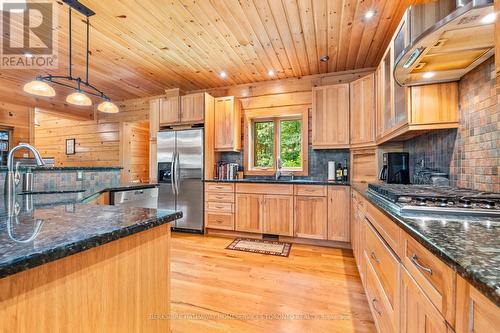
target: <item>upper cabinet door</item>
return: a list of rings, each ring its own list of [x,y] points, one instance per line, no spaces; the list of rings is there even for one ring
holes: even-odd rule
[[[204,102],[204,93],[198,93],[194,94],[185,95],[181,97],[181,123],[200,123],[204,121],[204,111],[205,107]]]
[[[232,96],[215,98],[215,151],[239,151],[241,148],[241,122],[239,102]]]
[[[352,82],[350,85],[351,107],[350,111],[351,115],[350,128],[350,145],[358,147],[368,145],[375,145],[375,78],[374,74],[371,74],[362,78]]]
[[[408,100],[408,89],[399,85],[394,78],[392,71],[396,63],[397,58],[403,51],[408,44],[409,38],[409,33],[407,27],[407,22],[404,18],[399,25],[396,35],[394,37],[392,51],[391,79],[393,98],[393,108],[394,126],[397,127],[408,123],[408,106],[407,108]]]
[[[170,125],[175,124],[180,122],[180,100],[179,96],[173,96],[171,97],[164,97],[160,98],[160,118],[159,116],[160,125]]]
[[[349,84],[334,85],[318,87],[313,88],[312,100],[312,146],[315,149],[349,148]]]

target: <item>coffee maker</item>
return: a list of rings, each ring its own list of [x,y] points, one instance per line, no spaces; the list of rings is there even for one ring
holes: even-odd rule
[[[380,174],[379,179],[387,183],[400,184],[410,184],[409,163],[409,154],[402,152],[391,152],[389,153],[383,153],[383,165]]]

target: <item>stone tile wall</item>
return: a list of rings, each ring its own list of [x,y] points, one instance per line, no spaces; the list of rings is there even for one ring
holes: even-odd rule
[[[459,83],[460,128],[453,130],[436,131],[414,138],[404,143],[405,150],[411,154],[411,169],[423,158],[427,166],[449,173],[452,186],[492,192],[500,192],[500,181],[499,177],[500,165],[500,97],[497,93],[495,87],[496,83],[494,57],[492,57],[463,77]]]

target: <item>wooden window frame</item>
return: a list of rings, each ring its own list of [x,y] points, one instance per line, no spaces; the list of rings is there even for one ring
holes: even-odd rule
[[[279,107],[277,108],[245,111],[244,120],[244,159],[245,175],[256,176],[271,176],[275,174],[275,159],[272,167],[268,168],[260,168],[254,166],[254,151],[253,126],[255,122],[274,121],[274,158],[278,157],[279,149],[280,126],[276,124],[282,120],[302,120],[301,130],[302,134],[301,146],[302,168],[282,168],[283,174],[287,175],[308,176],[308,170],[308,107]]]

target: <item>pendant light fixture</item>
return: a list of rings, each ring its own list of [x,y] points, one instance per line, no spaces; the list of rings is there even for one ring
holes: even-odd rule
[[[89,83],[89,29],[90,25],[89,21],[89,17],[95,15],[93,11],[76,0],[63,0],[69,7],[69,70],[67,76],[56,76],[52,75],[44,76],[39,76],[34,80],[24,85],[23,90],[30,94],[45,97],[53,97],[57,94],[50,84],[54,84],[75,90],[76,91],[66,96],[66,102],[76,106],[90,106],[93,104],[90,96],[94,96],[104,100],[97,107],[98,111],[109,113],[115,113],[119,112],[118,107],[110,101],[109,97],[96,87]],[[86,57],[85,78],[84,82],[80,77],[72,77],[72,9],[74,9],[86,17]]]

